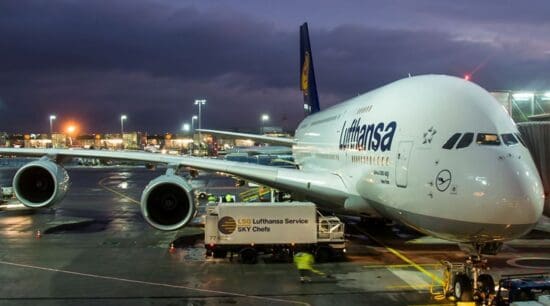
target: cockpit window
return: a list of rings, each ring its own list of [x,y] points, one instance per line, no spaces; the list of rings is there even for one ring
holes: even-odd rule
[[[524,147],[527,147],[525,142],[524,140],[519,133],[517,133],[515,134],[517,138]]]
[[[503,140],[504,144],[508,146],[515,145],[519,142],[518,141],[515,136],[511,133],[507,134],[501,134],[502,142]]]
[[[461,135],[461,133],[455,133],[455,134],[451,136],[448,140],[443,146],[442,148],[444,149],[448,149],[449,150],[453,148],[456,142],[457,142]]]
[[[458,143],[456,147],[458,149],[467,147],[472,143],[474,134],[472,133],[465,133]]]
[[[497,145],[497,147],[501,143],[498,135],[497,134],[479,133],[477,136],[476,143],[482,145]]]

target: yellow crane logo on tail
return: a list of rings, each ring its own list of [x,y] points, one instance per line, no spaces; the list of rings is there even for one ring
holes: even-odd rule
[[[308,94],[309,84],[309,74],[310,56],[309,52],[305,52],[304,61],[302,68],[301,75],[301,89],[304,93],[306,95]]]

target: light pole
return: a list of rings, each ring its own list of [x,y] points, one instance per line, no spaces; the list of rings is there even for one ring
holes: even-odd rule
[[[70,147],[74,146],[73,145],[73,139],[77,134],[77,129],[76,125],[72,124],[67,127],[66,131],[69,136]]]
[[[124,148],[124,140],[123,136],[124,132],[124,120],[128,119],[126,115],[121,115],[120,119],[121,123],[121,145],[123,150]]]
[[[193,115],[192,117],[191,130],[194,131],[195,127],[195,123],[194,125],[195,119],[196,121],[198,117],[196,116],[198,115]]]
[[[123,138],[124,128],[124,120],[128,119],[127,118],[127,116],[125,115],[121,115],[120,119],[121,123],[121,138]]]
[[[265,133],[265,123],[270,119],[268,114],[262,114],[261,117],[262,126],[262,130],[261,133]]]
[[[52,137],[53,133],[53,120],[57,119],[56,118],[56,116],[55,115],[51,115],[49,116],[50,130],[50,137]]]
[[[198,105],[199,109],[198,119],[199,137],[199,145],[202,141],[201,134],[200,128],[201,130],[202,110],[201,112],[202,106],[203,105],[205,105],[207,100],[205,99],[196,99],[194,103],[196,105]]]

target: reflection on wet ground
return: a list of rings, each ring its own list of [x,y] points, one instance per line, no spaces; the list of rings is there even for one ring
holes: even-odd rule
[[[348,251],[346,260],[318,265],[319,269],[333,275],[334,279],[319,279],[310,284],[302,285],[297,280],[297,273],[291,263],[277,262],[263,256],[258,265],[244,265],[226,260],[205,258],[200,214],[194,220],[195,224],[175,232],[160,232],[148,226],[141,216],[139,202],[142,189],[150,180],[163,173],[162,169],[152,171],[139,168],[71,169],[72,187],[65,200],[51,208],[34,211],[22,208],[0,211],[0,305],[56,305],[60,304],[115,305],[196,305],[238,304],[243,305],[271,304],[352,305],[380,305],[429,304],[446,303],[432,299],[429,292],[432,279],[388,250],[393,249],[430,273],[441,275],[437,265],[441,258],[461,262],[464,256],[455,244],[423,236],[398,225],[363,226],[352,218],[348,220]],[[550,240],[546,232],[536,231],[527,238],[507,244],[501,253],[489,259],[495,276],[512,273],[540,271],[547,268],[550,257]],[[198,179],[191,181],[197,188],[220,195],[235,189],[233,179],[201,173]],[[9,185],[15,170],[0,170],[0,185]],[[204,213],[204,203],[200,204],[199,213]],[[169,250],[172,242],[176,252]],[[536,260],[521,260],[528,257]]]

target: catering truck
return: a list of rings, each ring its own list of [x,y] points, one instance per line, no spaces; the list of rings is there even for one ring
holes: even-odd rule
[[[291,257],[295,250],[310,250],[316,257],[318,261],[326,261],[343,256],[345,249],[344,224],[336,216],[324,216],[319,213],[312,202],[283,202],[263,203],[222,203],[216,206],[208,207],[205,222],[205,244],[207,256],[223,258],[229,254],[238,254],[242,263],[256,263],[258,254],[272,254],[278,258]]]

